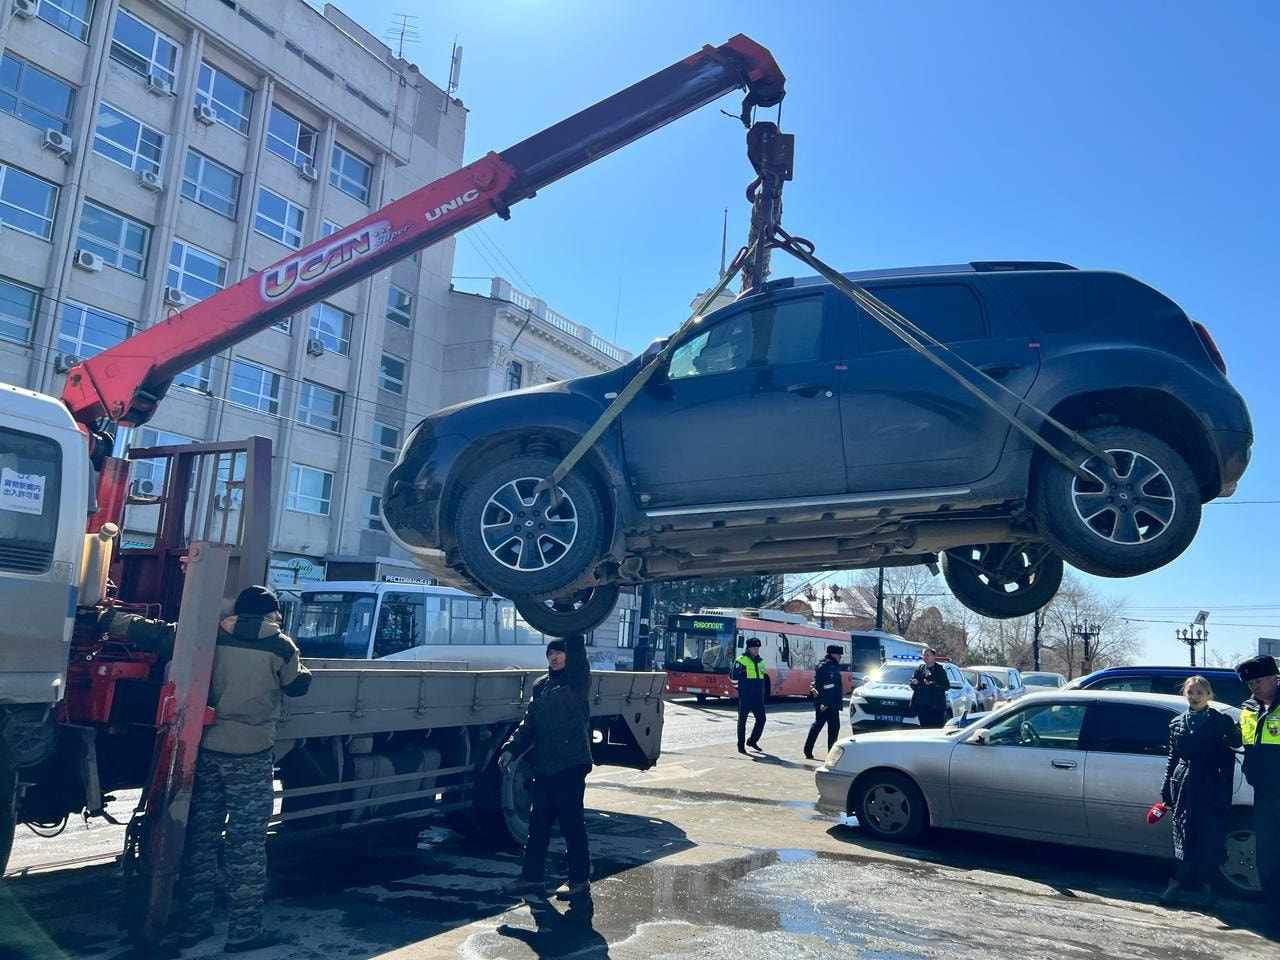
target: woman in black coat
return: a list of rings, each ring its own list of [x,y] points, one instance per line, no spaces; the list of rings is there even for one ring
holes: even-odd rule
[[[1212,878],[1226,858],[1224,816],[1230,807],[1234,783],[1235,751],[1242,744],[1239,728],[1231,718],[1208,705],[1213,695],[1209,682],[1202,676],[1192,676],[1183,683],[1182,692],[1188,702],[1188,710],[1170,722],[1170,750],[1162,791],[1162,801],[1171,809],[1175,859],[1179,865],[1159,901],[1165,906],[1184,905],[1202,909],[1212,904]]]

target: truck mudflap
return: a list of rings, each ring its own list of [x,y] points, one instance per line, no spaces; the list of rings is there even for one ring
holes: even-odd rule
[[[593,759],[598,764],[628,767],[644,770],[656,763],[660,753],[663,718],[663,691],[666,680],[665,672],[612,672],[593,672],[591,696],[593,741],[592,746]]]

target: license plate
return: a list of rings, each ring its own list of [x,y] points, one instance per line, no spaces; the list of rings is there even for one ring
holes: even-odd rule
[[[687,687],[684,691],[694,693],[696,694],[705,692],[700,688]]]
[[[873,719],[878,722],[888,722],[893,723],[900,722],[901,717],[894,715],[876,714]]]

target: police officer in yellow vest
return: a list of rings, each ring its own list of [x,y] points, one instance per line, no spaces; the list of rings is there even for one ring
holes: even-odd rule
[[[759,653],[761,642],[756,637],[746,640],[746,652],[734,662],[732,677],[738,688],[737,747],[739,753],[747,753],[746,747],[760,751],[759,739],[765,725],[765,702],[766,686],[764,662]],[[750,738],[744,738],[746,721],[748,714],[755,716]]]
[[[1280,667],[1272,656],[1262,655],[1243,662],[1236,668],[1239,678],[1249,686],[1252,697],[1242,705],[1240,724],[1244,751],[1243,772],[1254,791],[1254,814],[1256,845],[1255,858],[1265,898],[1273,910],[1280,905],[1280,679]]]

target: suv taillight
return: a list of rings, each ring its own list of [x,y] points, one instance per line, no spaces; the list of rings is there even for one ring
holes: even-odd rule
[[[1224,359],[1214,340],[1208,330],[1202,323],[1192,320],[1193,326],[1212,362],[1225,375],[1227,371],[1227,367]]]

